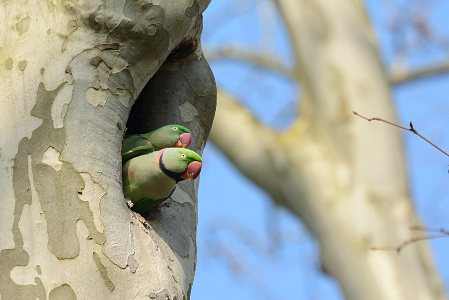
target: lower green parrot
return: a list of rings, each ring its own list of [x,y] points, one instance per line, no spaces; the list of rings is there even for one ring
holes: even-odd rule
[[[189,146],[192,138],[189,129],[180,125],[167,125],[145,134],[135,134],[127,135],[124,137],[122,149],[122,164],[134,157],[169,147],[180,147],[184,148]]]
[[[194,180],[200,173],[202,165],[202,160],[200,156],[192,150],[181,148],[167,148],[135,157],[127,161],[123,166],[123,189],[125,198],[130,201],[126,202],[131,209],[139,213],[145,213],[171,196],[175,188],[176,183],[185,179]]]

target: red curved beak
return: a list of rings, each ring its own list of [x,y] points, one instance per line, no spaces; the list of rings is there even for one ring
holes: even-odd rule
[[[185,173],[180,177],[184,179],[188,179],[191,181],[197,178],[199,175],[201,171],[202,166],[201,162],[195,161],[189,164]]]
[[[190,133],[182,133],[179,138],[179,139],[175,145],[177,147],[181,147],[185,148],[189,146],[191,142],[192,137]]]

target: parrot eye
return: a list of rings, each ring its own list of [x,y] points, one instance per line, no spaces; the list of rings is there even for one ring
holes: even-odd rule
[[[175,131],[178,131],[178,127],[176,126],[175,125],[172,129]]]
[[[181,154],[181,158],[183,159],[186,159],[186,154]]]

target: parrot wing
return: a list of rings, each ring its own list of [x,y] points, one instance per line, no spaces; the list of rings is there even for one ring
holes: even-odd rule
[[[129,151],[123,152],[122,153],[122,164],[123,164],[127,161],[137,156],[138,156],[150,153],[154,151],[154,148],[150,145],[144,145],[142,146],[137,146],[128,150]]]
[[[153,133],[151,132],[147,134],[133,134],[125,136],[124,139],[121,153],[122,155],[122,164],[134,157],[145,154],[150,153],[154,151],[153,145],[149,141],[149,136]]]
[[[174,192],[175,188],[174,187],[170,194],[171,195],[166,198],[159,199],[145,198],[140,200],[133,205],[132,210],[141,214],[143,214],[149,211],[170,197],[173,192]]]

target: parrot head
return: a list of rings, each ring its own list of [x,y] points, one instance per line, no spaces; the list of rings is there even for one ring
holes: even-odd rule
[[[202,159],[198,154],[191,150],[182,148],[166,148],[159,151],[159,164],[161,168],[167,175],[171,177],[177,181],[188,179],[191,181],[195,179],[199,176],[202,166]]]
[[[176,147],[185,148],[189,146],[192,138],[191,134],[189,129],[180,125],[167,125],[158,129],[151,135],[150,140],[153,146],[159,149],[164,148],[168,145],[171,147]]]

